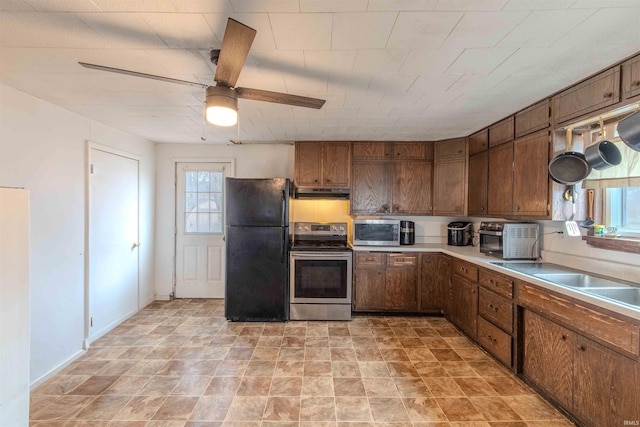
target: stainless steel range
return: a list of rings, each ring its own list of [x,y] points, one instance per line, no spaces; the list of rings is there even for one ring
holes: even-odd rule
[[[351,320],[352,271],[352,253],[347,240],[347,223],[311,223],[295,222],[293,241],[290,253],[290,320]]]

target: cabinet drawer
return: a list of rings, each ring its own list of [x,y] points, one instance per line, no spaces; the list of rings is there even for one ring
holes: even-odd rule
[[[484,287],[498,294],[510,299],[513,295],[513,290],[514,280],[504,275],[487,270],[481,269],[479,272],[479,284]]]
[[[469,154],[471,155],[488,149],[488,128],[483,130],[469,136]]]
[[[387,265],[392,267],[395,266],[416,266],[417,264],[418,255],[406,254],[395,254],[391,253],[393,254],[388,254],[387,259]]]
[[[512,337],[501,330],[484,319],[480,317],[478,320],[478,340],[480,344],[500,361],[507,366],[511,367],[512,353]]]
[[[456,138],[440,141],[435,142],[435,154],[434,154],[436,161],[445,158],[465,158],[466,154],[466,138]]]
[[[489,127],[489,146],[492,147],[514,140],[514,115],[509,117]]]
[[[511,300],[507,299],[487,290],[483,288],[480,288],[479,297],[479,314],[500,328],[509,333],[513,332],[513,306]]]
[[[362,253],[358,252],[356,256],[356,264],[360,266],[368,266],[366,265],[375,266],[385,266],[385,253],[364,252]]]
[[[453,264],[453,273],[457,275],[467,279],[476,284],[478,280],[478,268],[472,264],[458,259],[454,259]]]
[[[640,355],[640,326],[627,321],[610,316],[599,310],[585,306],[549,292],[527,283],[518,281],[518,304],[542,313],[550,317],[554,318],[577,331],[585,333],[604,342],[637,356]]]

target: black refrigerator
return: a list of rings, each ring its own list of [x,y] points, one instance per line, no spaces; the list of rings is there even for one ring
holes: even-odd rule
[[[226,198],[226,254],[225,317],[231,321],[256,321],[265,322],[289,320],[289,208],[292,195],[290,180],[285,178],[255,179],[226,178],[225,184]]]

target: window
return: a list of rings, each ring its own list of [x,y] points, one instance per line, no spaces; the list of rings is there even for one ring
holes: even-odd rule
[[[223,216],[222,212],[223,206],[223,171],[198,171],[188,170],[184,172],[185,183],[184,194],[185,207],[184,216],[184,230],[185,234],[194,233],[221,234],[223,230]]]
[[[623,188],[608,188],[606,191],[606,225],[610,227],[617,227],[619,235],[627,236],[640,237],[640,187],[627,187]]]

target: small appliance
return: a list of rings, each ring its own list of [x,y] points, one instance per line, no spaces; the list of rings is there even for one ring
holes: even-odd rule
[[[529,259],[534,260],[539,257],[539,250],[538,243],[539,229],[538,224],[534,223],[487,222],[482,222],[479,229],[480,241],[480,252],[488,255],[507,260],[512,259]]]
[[[471,222],[450,222],[447,227],[447,244],[453,246],[464,246],[472,244],[473,231],[473,227]]]
[[[400,223],[400,245],[415,245],[415,224],[413,221],[401,220]]]
[[[362,245],[367,246],[400,246],[401,224],[401,220],[383,219],[358,219],[353,221],[353,245],[358,246]]]

